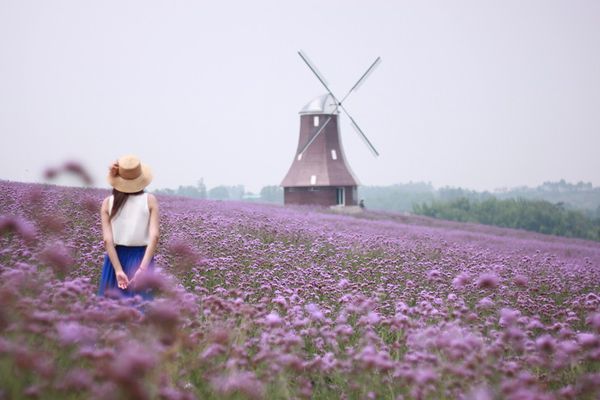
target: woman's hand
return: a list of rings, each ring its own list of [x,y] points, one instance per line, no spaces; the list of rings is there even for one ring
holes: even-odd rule
[[[134,274],[134,275],[130,281],[129,282],[129,283],[133,283],[136,279],[137,278],[139,278],[139,276],[144,274],[146,270],[146,267],[142,266],[140,266],[136,271]]]
[[[126,289],[129,284],[130,283],[128,278],[124,271],[120,271],[116,273],[116,275],[119,289]]]

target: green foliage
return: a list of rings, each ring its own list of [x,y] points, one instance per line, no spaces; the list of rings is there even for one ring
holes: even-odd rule
[[[434,200],[443,201],[450,201],[465,198],[471,201],[484,201],[492,198],[503,199],[516,199],[521,198],[531,200],[543,200],[553,203],[561,203],[567,209],[581,210],[587,216],[591,218],[600,218],[600,187],[593,187],[591,183],[581,182],[574,184],[561,180],[557,182],[546,182],[536,187],[520,187],[509,189],[498,189],[493,192],[479,192],[461,188],[443,187],[436,190],[430,183],[416,182],[386,186],[361,186],[358,190],[359,199],[363,199],[368,208],[372,209],[401,212],[411,212],[414,204],[420,204]]]
[[[358,189],[358,198],[364,200],[366,206],[371,209],[375,209],[400,212],[406,212],[411,210],[413,204],[433,200],[435,197],[435,190],[430,183],[410,183],[406,184],[397,184],[389,186],[360,186]]]
[[[283,189],[281,186],[273,185],[271,186],[266,186],[261,189],[260,194],[261,201],[273,203],[283,204]]]
[[[208,192],[208,198],[215,200],[228,200],[229,198],[229,192],[225,186],[221,185],[210,189]]]
[[[473,222],[510,228],[521,229],[560,236],[575,237],[600,241],[600,218],[592,218],[577,210],[569,210],[561,203],[554,204],[543,200],[530,200],[522,198],[514,199],[498,199],[494,197],[490,197],[483,200],[470,200],[464,196],[450,201],[437,200],[414,205],[413,212],[417,214],[443,219],[465,222]]]
[[[201,178],[195,186],[180,186],[176,189],[164,188],[166,189],[158,189],[153,192],[155,194],[180,196],[203,199],[220,200],[229,200],[244,201],[259,202],[283,204],[283,188],[276,185],[262,187],[259,195],[254,194],[246,191],[244,185],[232,185],[234,186],[221,185],[208,189]]]
[[[167,189],[158,189],[154,191],[155,194],[174,195],[203,199],[207,198],[207,189],[202,178],[198,181],[196,186],[179,186],[176,190],[165,188]]]

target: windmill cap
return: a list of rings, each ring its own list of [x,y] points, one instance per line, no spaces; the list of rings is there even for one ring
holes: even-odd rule
[[[329,94],[325,94],[315,98],[308,103],[301,109],[299,113],[300,115],[323,114],[337,114],[336,105],[334,98]]]

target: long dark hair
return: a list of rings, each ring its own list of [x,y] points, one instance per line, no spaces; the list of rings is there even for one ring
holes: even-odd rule
[[[112,193],[114,197],[114,201],[109,219],[112,220],[125,203],[130,195],[139,195],[145,192],[143,190],[133,193],[127,193],[119,191],[113,188]]]

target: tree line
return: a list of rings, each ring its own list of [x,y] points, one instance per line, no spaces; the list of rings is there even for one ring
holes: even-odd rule
[[[181,185],[175,189],[166,188],[154,190],[153,193],[157,194],[182,196],[200,199],[221,200],[246,201],[273,203],[283,204],[283,188],[273,185],[263,187],[258,194],[246,191],[244,185],[219,185],[208,189],[202,178],[195,185]]]
[[[574,237],[600,241],[600,218],[592,218],[580,210],[566,209],[564,204],[558,203],[554,204],[544,200],[531,200],[522,198],[512,199],[499,199],[492,197],[482,200],[471,200],[465,197],[461,197],[450,201],[434,200],[428,203],[414,204],[413,209],[414,213],[431,217],[462,222],[472,222],[503,227],[521,229],[542,233],[570,237]]]
[[[492,198],[503,199],[515,199],[520,198],[532,200],[544,200],[554,204],[560,204],[567,209],[580,210],[587,216],[591,218],[600,218],[600,187],[593,187],[591,183],[580,182],[576,183],[569,183],[564,180],[554,182],[546,182],[536,187],[518,187],[507,189],[498,189],[492,192],[486,191],[475,191],[462,188],[446,187],[436,189],[429,183],[422,182],[398,184],[386,186],[360,186],[358,192],[359,198],[363,199],[368,208],[381,210],[412,213],[414,204],[421,204],[425,202],[440,201],[451,201],[462,198],[466,198],[472,201],[481,201]]]

